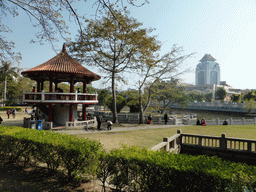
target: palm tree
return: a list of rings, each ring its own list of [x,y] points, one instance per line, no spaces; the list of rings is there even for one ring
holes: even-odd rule
[[[17,69],[16,67],[12,67],[12,63],[8,61],[2,61],[2,66],[0,68],[0,72],[1,80],[4,81],[4,102],[6,102],[6,98],[7,86],[7,81],[8,77],[17,77]]]

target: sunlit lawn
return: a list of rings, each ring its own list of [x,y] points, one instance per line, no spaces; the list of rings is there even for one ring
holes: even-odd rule
[[[221,136],[222,133],[226,133],[226,137],[242,138],[249,139],[256,139],[256,125],[231,125],[225,126],[219,125],[221,126],[187,126],[158,129],[143,130],[120,132],[99,133],[76,135],[84,138],[89,138],[100,141],[106,150],[110,150],[114,148],[120,148],[123,144],[129,146],[137,146],[143,148],[150,148],[154,146],[162,141],[164,137],[169,137],[177,133],[177,129],[181,129],[183,133],[189,133],[205,135],[217,136]]]

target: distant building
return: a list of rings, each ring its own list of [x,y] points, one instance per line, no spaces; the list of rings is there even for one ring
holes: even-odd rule
[[[196,68],[196,85],[214,85],[212,84],[219,85],[220,83],[220,69],[219,65],[215,60],[210,54],[205,54]]]

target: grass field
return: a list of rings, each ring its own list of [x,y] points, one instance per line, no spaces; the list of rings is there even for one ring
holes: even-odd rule
[[[89,138],[100,141],[106,150],[110,150],[114,148],[120,148],[123,144],[129,146],[137,146],[143,148],[149,148],[149,149],[162,141],[164,137],[170,137],[176,133],[178,129],[181,129],[183,133],[188,133],[206,135],[217,136],[221,136],[222,133],[226,133],[226,137],[242,138],[249,139],[256,139],[256,125],[232,125],[224,126],[221,125],[217,126],[186,126],[170,128],[159,129],[141,130],[133,131],[104,133],[82,134],[76,136],[84,138]]]

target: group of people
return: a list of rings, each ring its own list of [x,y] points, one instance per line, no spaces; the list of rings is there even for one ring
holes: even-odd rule
[[[206,126],[206,122],[205,119],[202,119],[201,122],[198,118],[197,121],[196,125]]]
[[[97,122],[97,129],[100,130],[101,130],[102,118],[99,114],[96,118]],[[111,121],[107,119],[106,121],[107,125],[107,130],[111,130],[112,129],[112,125],[113,125],[112,121]]]
[[[8,120],[9,119],[11,114],[13,117],[14,119],[16,115],[16,110],[14,107],[12,110],[8,109],[6,113],[7,115]]]
[[[196,125],[199,125],[206,126],[206,122],[205,119],[202,119],[201,122],[198,118],[197,121]],[[223,123],[223,125],[228,125],[228,121],[225,119]]]

